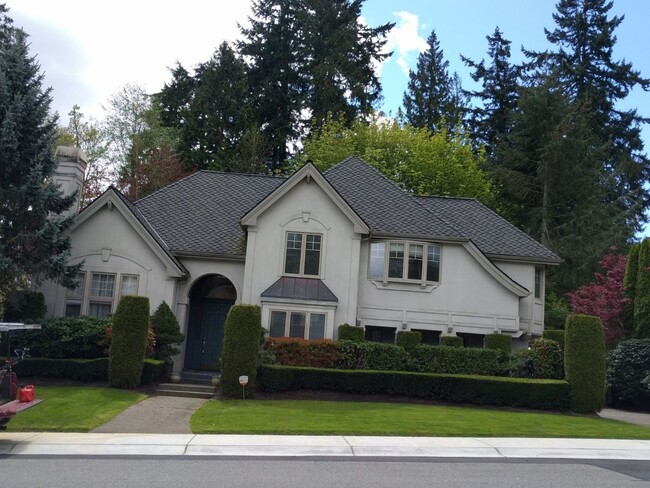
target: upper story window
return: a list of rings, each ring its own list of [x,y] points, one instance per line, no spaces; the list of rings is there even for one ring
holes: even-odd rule
[[[312,276],[318,276],[320,273],[320,267],[322,236],[318,234],[313,234],[289,232],[286,235],[286,247],[284,273],[289,274]]]
[[[382,241],[380,242],[371,242],[370,249],[369,276],[371,279],[386,280],[402,280],[422,282],[438,282],[440,277],[440,246],[427,243],[400,241]]]
[[[541,299],[542,295],[543,278],[542,269],[538,268],[535,268],[535,274],[534,293],[534,297],[540,299]]]

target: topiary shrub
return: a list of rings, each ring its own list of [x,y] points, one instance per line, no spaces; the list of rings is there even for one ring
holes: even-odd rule
[[[541,338],[534,341],[532,346],[533,356],[533,370],[534,378],[543,379],[562,379],[564,375],[563,352],[559,343],[553,340]]]
[[[562,351],[564,351],[565,334],[565,330],[544,330],[542,337],[546,339],[552,340],[558,343]]]
[[[112,335],[109,356],[109,384],[114,387],[125,388],[134,388],[140,384],[146,347],[146,343],[149,325],[149,301],[147,297],[137,296],[123,296],[120,300],[112,320]]]
[[[357,341],[358,342],[364,341],[364,331],[363,327],[355,327],[348,324],[341,324],[338,329],[338,339],[341,340]]]
[[[637,408],[650,411],[650,389],[644,380],[650,375],[650,339],[633,339],[621,342],[609,355],[607,370],[607,382],[611,389],[612,401],[615,406]]]
[[[485,348],[498,350],[507,355],[511,354],[512,342],[512,336],[505,334],[489,334],[485,336]]]
[[[414,331],[398,331],[396,338],[396,345],[403,347],[408,351],[412,351],[415,347],[421,343],[421,333]]]
[[[259,306],[249,305],[234,305],[229,311],[225,325],[223,349],[221,360],[222,364],[220,383],[221,390],[224,395],[233,397],[242,395],[242,389],[239,383],[239,376],[244,375],[248,376],[247,391],[254,393],[257,371],[260,339],[264,331],[261,325],[261,311]]]
[[[464,345],[463,340],[461,337],[455,336],[441,336],[440,341],[440,345],[442,346],[457,347],[463,347]]]
[[[570,409],[574,411],[584,413],[600,411],[603,405],[605,393],[606,355],[603,324],[600,318],[592,316],[578,314],[569,316],[566,323],[565,348],[565,377],[570,385]]]
[[[639,256],[634,304],[634,321],[636,338],[650,338],[650,239],[646,239],[640,244],[639,251]]]
[[[166,360],[171,357],[179,354],[180,350],[172,345],[180,343],[186,338],[180,331],[180,326],[175,316],[170,308],[164,300],[158,307],[151,317],[151,326],[155,338],[154,357],[160,360]]]

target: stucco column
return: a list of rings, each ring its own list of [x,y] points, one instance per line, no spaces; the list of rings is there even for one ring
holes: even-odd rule
[[[242,290],[241,303],[245,304],[249,304],[253,303],[252,298],[253,281],[255,262],[255,256],[257,229],[253,226],[248,226],[247,231],[247,239],[246,256],[244,272],[244,280]]]
[[[351,241],[350,263],[350,267],[348,293],[348,303],[346,319],[346,323],[353,325],[356,325],[356,314],[357,310],[359,281],[366,278],[359,275],[361,267],[360,264],[361,238],[361,234],[355,234]]]

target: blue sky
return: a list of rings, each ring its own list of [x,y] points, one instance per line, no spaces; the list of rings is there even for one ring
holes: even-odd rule
[[[156,92],[170,79],[168,68],[178,60],[188,68],[208,59],[222,41],[235,41],[239,36],[238,23],[245,24],[252,0],[224,1],[185,0],[181,3],[170,0],[113,0],[109,2],[83,2],[76,0],[5,0],[17,25],[22,26],[30,34],[32,53],[36,55],[46,76],[45,83],[53,88],[53,108],[62,115],[63,123],[72,106],[77,103],[85,114],[100,117],[109,96],[127,83],[137,83],[150,92]],[[434,28],[452,71],[459,72],[465,88],[474,89],[468,70],[460,60],[460,53],[476,61],[486,57],[487,37],[498,25],[506,38],[512,41],[513,61],[523,60],[520,48],[542,50],[548,47],[543,28],[554,29],[555,0],[366,0],[362,13],[365,21],[372,27],[391,21],[398,23],[390,35],[389,45],[394,54],[381,68],[385,112],[395,113],[401,102],[408,79],[408,68],[415,68],[419,52],[426,48],[426,39]],[[650,0],[615,0],[611,14],[626,16],[616,33],[618,39],[613,58],[629,60],[645,77],[650,77],[650,30],[646,27],[650,14]],[[620,108],[638,108],[640,114],[650,116],[650,93],[635,89]],[[646,123],[643,132],[646,150],[650,150],[650,128]]]

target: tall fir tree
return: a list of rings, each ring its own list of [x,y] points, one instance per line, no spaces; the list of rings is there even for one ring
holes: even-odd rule
[[[420,54],[415,71],[410,71],[407,89],[403,97],[403,102],[406,121],[411,125],[418,128],[426,128],[432,131],[438,131],[444,128],[449,132],[454,132],[458,124],[462,123],[467,107],[464,97],[460,96],[463,90],[459,86],[459,78],[455,73],[451,77],[448,72],[449,62],[445,59],[436,34],[433,30],[427,39],[428,49]]]
[[[519,85],[520,81],[520,67],[511,63],[511,41],[504,38],[497,26],[493,34],[486,36],[488,43],[488,65],[484,59],[477,63],[466,57],[461,56],[465,64],[473,70],[470,75],[473,80],[481,84],[482,89],[468,92],[470,96],[480,102],[470,110],[469,126],[474,142],[484,145],[488,158],[493,157],[499,141],[509,133],[511,126],[511,114],[517,107]]]
[[[555,46],[555,50],[540,52],[525,51],[536,66],[546,70],[550,66],[558,69],[560,82],[567,88],[572,99],[589,107],[594,114],[594,130],[602,142],[609,145],[601,161],[602,170],[612,174],[610,200],[624,198],[623,202],[629,213],[627,220],[628,237],[640,230],[650,203],[650,188],[645,184],[650,176],[650,161],[645,153],[640,133],[642,123],[648,120],[638,114],[635,109],[625,110],[618,107],[618,102],[625,99],[633,87],[639,86],[645,90],[650,89],[650,80],[644,77],[628,62],[615,60],[612,53],[617,39],[614,33],[625,17],[608,16],[613,4],[612,0],[560,0],[553,18],[557,27],[551,31],[545,29],[547,40]]]
[[[625,304],[624,323],[626,336],[633,337],[635,332],[634,313],[636,294],[636,289],[639,266],[639,253],[642,243],[635,243],[630,246],[628,254],[624,280],[624,295],[627,300]]]
[[[617,202],[609,202],[607,197],[610,184],[602,173],[599,163],[606,148],[592,132],[593,116],[586,106],[572,101],[556,78],[550,73],[545,80],[522,90],[517,109],[513,114],[512,129],[497,149],[494,177],[502,198],[502,205],[510,220],[561,256],[565,261],[549,277],[550,288],[561,294],[588,282],[600,259],[613,244],[625,242],[625,237],[620,221],[626,219]]]
[[[68,266],[70,243],[68,232],[73,218],[60,216],[74,204],[75,195],[64,195],[51,177],[57,166],[53,151],[57,134],[56,120],[49,112],[51,102],[50,89],[42,89],[43,75],[38,64],[28,51],[27,34],[13,26],[6,6],[0,3],[0,295],[4,296],[30,284],[30,280],[53,279],[72,287],[80,266]]]

